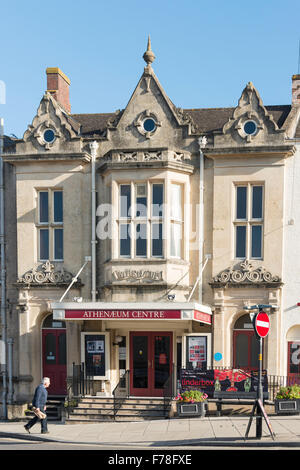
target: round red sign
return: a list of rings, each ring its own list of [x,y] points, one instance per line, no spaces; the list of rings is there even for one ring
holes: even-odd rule
[[[263,338],[266,337],[269,332],[270,324],[269,318],[266,312],[259,312],[256,316],[255,318],[254,325],[256,332],[259,336]]]

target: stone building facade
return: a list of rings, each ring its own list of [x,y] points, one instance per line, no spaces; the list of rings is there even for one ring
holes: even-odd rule
[[[58,68],[47,68],[47,88],[34,117],[21,139],[15,140],[13,148],[7,149],[4,159],[14,178],[16,204],[11,213],[16,223],[16,240],[11,240],[17,254],[15,271],[11,271],[10,284],[16,299],[9,314],[9,331],[14,340],[14,401],[21,402],[31,398],[33,386],[45,375],[50,376],[53,396],[66,394],[66,378],[72,375],[72,364],[84,363],[98,383],[98,394],[111,395],[125,370],[130,370],[130,394],[140,396],[161,396],[163,384],[172,372],[184,367],[208,367],[213,366],[256,367],[257,352],[252,325],[245,307],[258,304],[271,304],[270,314],[271,328],[264,347],[263,364],[270,374],[284,373],[283,294],[285,287],[285,246],[286,195],[290,188],[287,176],[292,160],[296,158],[296,140],[300,99],[294,91],[292,105],[265,106],[252,82],[245,85],[236,107],[213,109],[178,109],[169,98],[151,67],[155,58],[149,41],[144,58],[146,66],[125,109],[111,114],[72,114],[69,99],[70,79]]]

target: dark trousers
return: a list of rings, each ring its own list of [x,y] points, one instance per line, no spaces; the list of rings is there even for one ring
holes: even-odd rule
[[[41,432],[43,432],[47,431],[47,415],[46,418],[41,420],[36,416],[35,416],[27,423],[26,427],[29,429],[37,423],[37,421],[41,421]],[[40,410],[45,413],[44,408],[41,408]]]

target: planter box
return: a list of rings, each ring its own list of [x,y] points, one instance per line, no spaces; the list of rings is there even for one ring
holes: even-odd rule
[[[206,402],[202,402],[188,403],[183,402],[175,404],[177,405],[177,415],[180,416],[197,416],[204,417],[206,413]]]
[[[288,400],[282,399],[275,399],[275,410],[276,414],[300,414],[300,399],[286,399]]]

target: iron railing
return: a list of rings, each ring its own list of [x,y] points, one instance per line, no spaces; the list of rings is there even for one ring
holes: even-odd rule
[[[174,384],[175,374],[175,367],[173,363],[172,366],[171,372],[163,387],[163,391],[164,409],[164,414],[167,415],[168,413],[168,407],[170,402],[175,395],[175,391],[176,387]]]
[[[121,407],[125,400],[129,397],[130,391],[130,371],[126,370],[125,374],[121,377],[119,382],[113,391],[113,395],[114,415],[114,420],[116,420],[116,416]]]
[[[89,376],[84,363],[78,364],[72,363],[72,376],[67,379],[67,395],[65,401],[65,407],[67,411],[68,417],[71,409],[77,406],[79,398],[84,396],[93,394],[93,377]]]

